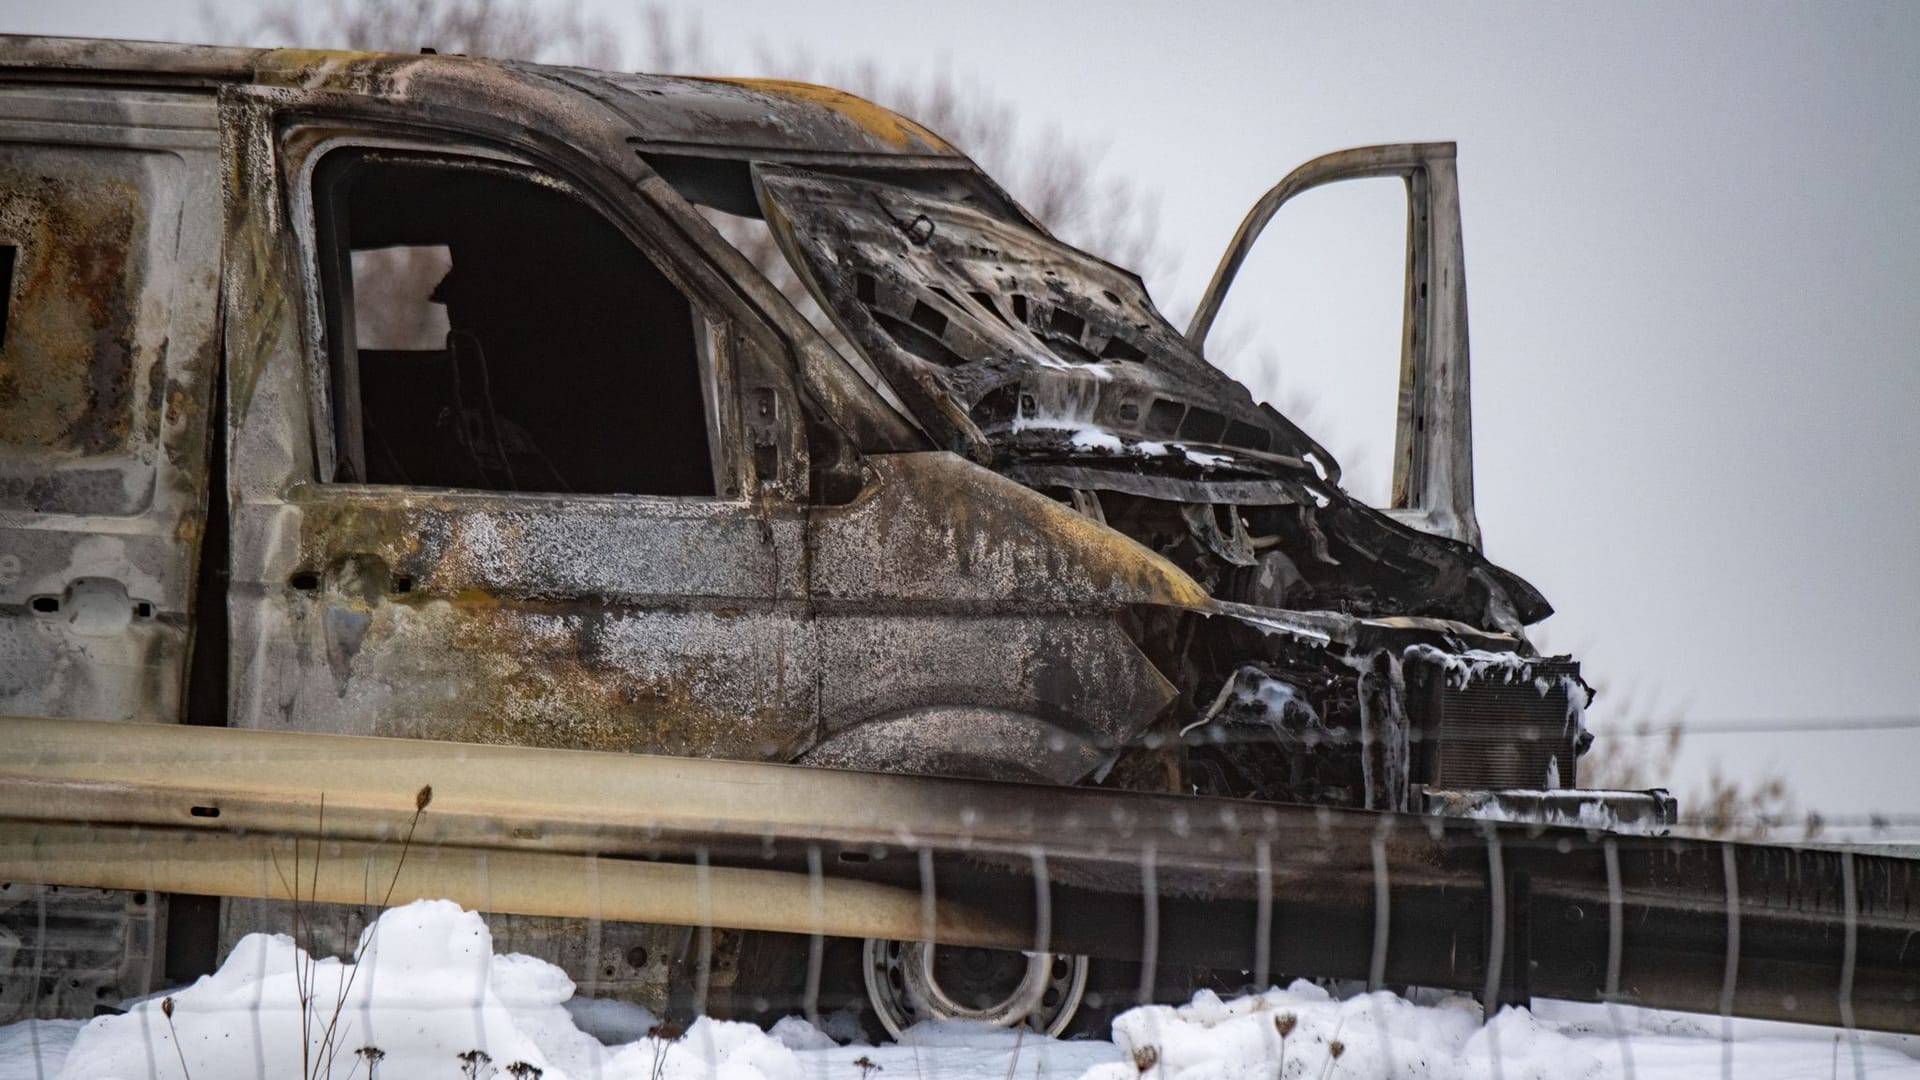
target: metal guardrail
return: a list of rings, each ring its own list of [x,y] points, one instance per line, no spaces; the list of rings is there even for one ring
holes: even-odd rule
[[[1898,1031],[1920,1031],[1920,859],[1117,791],[860,773],[752,763],[312,734],[0,718],[0,880],[255,897],[284,896],[294,841],[305,842],[316,899],[360,903],[439,896],[482,910],[1037,949],[1247,972],[1254,983],[1282,973],[1463,989],[1494,1003],[1546,996]],[[417,794],[426,786],[432,801],[415,823]]]

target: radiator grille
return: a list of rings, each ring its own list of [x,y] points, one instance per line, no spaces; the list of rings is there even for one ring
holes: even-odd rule
[[[1431,785],[1451,789],[1542,788],[1548,786],[1550,773],[1557,773],[1558,787],[1576,787],[1576,728],[1568,722],[1568,692],[1585,693],[1563,676],[1577,676],[1578,664],[1569,660],[1554,659],[1533,662],[1529,676],[1506,681],[1504,672],[1493,672],[1459,685],[1459,677],[1433,672],[1434,689],[1426,698],[1437,714],[1421,726],[1436,740],[1431,759]],[[1535,681],[1544,679],[1549,687],[1543,695]]]

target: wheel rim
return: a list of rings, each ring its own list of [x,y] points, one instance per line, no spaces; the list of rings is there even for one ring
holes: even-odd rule
[[[897,1039],[912,1025],[927,1020],[971,1020],[1007,1027],[1023,1024],[1052,1036],[1065,1031],[1081,1001],[1087,981],[1087,957],[940,946],[870,938],[865,942],[863,967],[869,999],[883,1025]]]

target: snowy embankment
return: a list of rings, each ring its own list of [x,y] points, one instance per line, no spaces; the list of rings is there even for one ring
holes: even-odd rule
[[[186,988],[144,1000],[122,1016],[0,1027],[0,1078],[212,1080],[264,1077],[454,1078],[648,1080],[999,1080],[1013,1076],[1099,1080],[1317,1080],[1336,1077],[1675,1078],[1719,1075],[1730,1060],[1734,1077],[1920,1077],[1920,1041],[1779,1025],[1737,1023],[1637,1010],[1548,1003],[1537,1013],[1509,1009],[1483,1027],[1477,1005],[1457,997],[1420,1005],[1383,992],[1338,1001],[1307,982],[1225,1002],[1204,991],[1188,1006],[1133,1009],[1115,1022],[1112,1041],[1066,1041],[963,1025],[921,1025],[897,1046],[839,1045],[796,1017],[765,1031],[748,1024],[701,1020],[675,1040],[647,1037],[653,1019],[635,1005],[574,999],[574,986],[558,968],[522,955],[495,955],[483,920],[447,901],[414,903],[387,913],[362,937],[358,964],[308,957],[285,936],[245,938],[218,972]]]

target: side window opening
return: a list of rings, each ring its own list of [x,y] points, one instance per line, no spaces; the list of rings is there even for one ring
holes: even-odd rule
[[[331,259],[326,288],[339,452],[333,481],[534,492],[711,496],[716,489],[695,313],[688,299],[619,229],[570,193],[506,166],[382,152],[336,152],[321,162],[314,181],[321,245]]]

